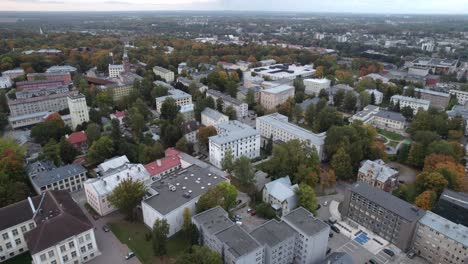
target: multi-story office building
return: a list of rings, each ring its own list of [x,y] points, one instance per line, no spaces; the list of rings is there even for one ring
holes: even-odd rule
[[[468,226],[468,195],[464,193],[460,192],[456,192],[446,189],[441,195],[438,202],[433,210],[433,212],[447,219],[452,222],[466,226]]]
[[[3,239],[0,243],[0,262],[24,252],[29,251],[31,255],[33,264],[47,264],[84,263],[91,260],[100,254],[95,238],[93,225],[79,207],[73,200],[68,192],[64,191],[47,191],[38,196],[27,199],[0,209],[1,232]]]
[[[465,105],[468,100],[468,92],[459,90],[457,90],[453,89],[449,91],[449,94],[456,96],[457,100],[458,100],[458,104],[463,105]]]
[[[350,225],[355,227],[362,226],[373,232],[382,238],[393,244],[405,252],[410,248],[412,239],[417,223],[424,215],[425,211],[417,207],[382,190],[372,186],[364,182],[359,182],[346,189],[344,202],[343,203],[342,215]]]
[[[295,263],[317,263],[325,258],[328,245],[328,241],[330,229],[329,225],[328,225],[321,220],[317,218],[310,212],[303,207],[299,207],[288,214],[282,217],[282,220],[294,229],[297,233],[295,240],[295,257],[294,259]]]
[[[303,78],[315,75],[315,70],[313,69],[313,65],[300,66],[292,64],[276,64],[265,67],[260,67],[251,69],[251,73],[253,73],[264,78],[268,78],[272,80],[286,79],[293,80],[297,78]]]
[[[156,109],[158,113],[161,113],[161,108],[164,102],[167,98],[171,98],[175,100],[177,105],[182,107],[183,106],[192,104],[192,96],[189,94],[184,92],[184,91],[176,89],[173,89],[168,91],[169,95],[156,98]]]
[[[229,117],[213,109],[206,107],[201,113],[201,121],[202,125],[207,126],[214,126],[229,121]]]
[[[8,78],[15,79],[17,77],[21,76],[25,74],[25,71],[22,69],[15,69],[11,70],[3,71],[2,74],[3,77],[10,77]]]
[[[305,87],[305,93],[309,95],[317,95],[319,94],[321,90],[330,88],[331,82],[331,81],[325,78],[320,79],[316,79],[312,78],[310,79],[305,79],[303,80]]]
[[[222,182],[226,181],[226,179],[212,170],[208,167],[201,167],[197,165],[192,165],[184,164],[181,169],[165,175],[159,180],[152,184],[148,191],[149,195],[141,202],[144,223],[151,229],[157,219],[166,219],[169,225],[169,237],[181,230],[183,225],[183,213],[186,208],[190,209],[191,214],[195,214],[195,206],[200,197],[211,187],[213,187]]]
[[[369,160],[365,160],[362,164],[358,171],[357,181],[359,181],[368,183],[370,185],[385,191],[388,192],[392,191],[395,186],[396,188],[396,183],[397,179],[398,171],[395,170],[387,166],[383,160],[377,160],[373,161]]]
[[[117,83],[115,84],[101,85],[97,87],[99,89],[103,91],[109,91],[111,94],[114,102],[116,102],[120,100],[126,96],[128,96],[133,89],[133,83]]]
[[[70,192],[81,190],[83,188],[83,184],[87,179],[86,173],[86,169],[82,166],[78,164],[70,164],[58,168],[54,168],[50,170],[45,170],[34,175],[30,177],[31,182],[34,189],[39,194],[48,190],[66,190]]]
[[[43,79],[51,81],[61,81],[66,85],[72,83],[71,73],[63,73],[57,72],[49,73],[45,72],[47,73],[28,73],[27,76],[27,80],[30,81],[34,81],[39,79]]]
[[[438,215],[428,211],[418,222],[413,242],[412,250],[417,254],[431,263],[440,264],[450,263],[457,264],[462,264],[468,262],[468,228],[463,225],[454,223]]]
[[[430,106],[442,110],[446,109],[449,103],[450,99],[450,94],[441,92],[439,92],[427,89],[414,88],[415,96],[418,98],[430,101]],[[407,87],[404,88],[407,89]]]
[[[70,114],[72,126],[73,131],[77,126],[89,121],[89,114],[88,107],[87,105],[85,96],[81,94],[70,94],[67,98],[68,107],[70,111]]]
[[[162,67],[156,66],[152,68],[155,75],[159,76],[167,82],[173,82],[174,80],[174,72],[171,71]]]
[[[77,70],[78,69],[72,66],[66,65],[61,66],[55,65],[57,66],[52,66],[46,70],[46,73],[75,73]]]
[[[420,57],[411,62],[407,63],[410,68],[412,68],[429,70],[434,74],[443,74],[452,73],[456,70],[458,62],[458,60],[446,59],[441,59],[426,57]]]
[[[377,128],[385,129],[391,130],[397,132],[402,132],[405,130],[407,122],[405,117],[401,113],[385,110],[373,105],[368,105],[361,111],[350,117],[349,121],[353,122],[356,120],[362,121],[364,124],[371,125]]]
[[[323,150],[324,142],[326,137],[326,133],[317,134],[288,122],[288,117],[277,113],[259,117],[256,120],[256,127],[257,131],[259,131],[263,141],[263,144],[266,144],[266,142],[271,136],[273,139],[273,141],[280,141],[287,142],[291,140],[296,139],[308,143],[306,144],[315,149],[321,159],[324,159],[324,154]]]
[[[109,73],[109,77],[111,78],[115,78],[119,77],[122,72],[124,72],[124,65],[120,64],[109,64],[108,69]]]
[[[11,117],[16,117],[25,115],[34,114],[40,112],[58,112],[68,108],[68,103],[67,99],[68,95],[73,94],[73,91],[67,91],[69,92],[62,93],[52,94],[41,96],[26,98],[16,99],[12,99],[8,98],[8,104],[10,111]]]
[[[249,126],[238,121],[235,120],[219,124],[216,127],[218,134],[209,138],[209,151],[210,163],[219,168],[222,168],[222,162],[228,150],[230,150],[232,155],[235,160],[243,156],[253,159],[260,156],[260,135],[258,131]]]
[[[293,185],[288,175],[284,177],[279,178],[264,185],[262,192],[262,198],[264,203],[270,204],[275,211],[279,216],[288,214],[291,210],[295,209],[298,205],[297,195],[296,197],[295,190],[298,188],[298,184]]]
[[[295,91],[294,87],[289,85],[280,85],[273,88],[262,90],[261,89],[260,96],[260,102],[263,107],[264,107],[268,110],[276,109],[277,106],[285,102],[290,98],[294,97]]]
[[[11,78],[6,76],[2,76],[1,78],[0,76],[0,89],[3,89],[12,87],[13,84]]]
[[[101,216],[106,215],[116,210],[116,208],[111,205],[107,198],[120,183],[122,180],[130,178],[134,181],[142,182],[148,186],[151,182],[151,176],[142,164],[134,164],[130,163],[126,156],[122,156],[111,159],[100,164],[97,169],[99,177],[86,180],[84,186],[86,196],[88,204]]]
[[[239,119],[240,119],[247,116],[248,114],[248,104],[245,103],[237,99],[223,93],[219,91],[211,89],[208,89],[206,93],[207,96],[211,96],[214,100],[216,105],[217,101],[220,97],[223,102],[223,111],[227,111],[226,110],[229,106],[233,107],[236,112],[238,120]]]
[[[33,126],[34,125],[43,122],[45,117],[52,113],[50,112],[38,112],[36,113],[18,116],[12,117],[14,116],[10,116],[8,119],[10,124],[13,129],[17,129],[17,128]]]
[[[399,95],[393,95],[390,100],[394,105],[398,104],[400,105],[400,109],[408,106],[412,109],[415,115],[419,110],[420,109],[427,111],[432,103],[428,100],[420,99],[412,97],[405,96]]]

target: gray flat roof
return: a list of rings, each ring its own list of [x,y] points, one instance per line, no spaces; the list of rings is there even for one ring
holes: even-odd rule
[[[299,207],[283,217],[283,219],[298,229],[303,233],[307,234],[308,236],[312,236],[326,229],[330,227],[321,220],[317,218],[310,212],[303,207]]]
[[[349,189],[350,191],[360,195],[369,200],[375,203],[399,216],[409,221],[418,221],[425,213],[425,211],[397,197],[396,197],[389,193],[379,189],[371,186],[368,183],[360,182],[353,185]]]
[[[235,224],[228,218],[227,213],[221,206],[215,207],[193,216],[193,220],[197,222],[198,224],[203,225],[204,229],[211,234],[215,234]]]
[[[227,117],[227,116],[223,114],[218,111],[208,107],[206,107],[202,112],[201,114],[210,117],[212,119],[217,120],[221,119],[219,118]]]
[[[257,250],[261,245],[254,239],[242,228],[235,224],[228,228],[216,234],[216,237],[227,246],[227,250],[235,257],[237,258],[250,253],[255,250]]]
[[[464,246],[468,246],[468,228],[461,224],[457,224],[429,211],[420,219],[420,223],[429,227],[437,231],[447,237],[455,241],[464,245]]]
[[[382,109],[380,109],[375,115],[379,117],[385,118],[401,122],[405,122],[406,120],[404,116],[400,113],[386,110]]]
[[[82,165],[78,164],[70,164],[64,166],[47,171],[44,171],[37,174],[32,180],[36,186],[40,187],[45,186],[53,183],[82,173],[86,173],[86,169]]]
[[[191,165],[191,166],[168,175],[160,181],[154,183],[151,187],[157,194],[143,201],[144,202],[163,215],[164,215],[183,205],[192,199],[194,199],[206,192],[208,188],[213,187],[226,180],[225,178],[213,173],[208,169],[200,167],[196,165]],[[176,190],[172,191],[168,188],[171,185],[175,186]],[[189,194],[189,196],[184,196],[184,194]]]
[[[236,120],[232,120],[234,121],[225,122],[217,125],[218,130],[220,134],[210,137],[209,138],[210,142],[213,142],[220,145],[244,138],[259,135],[259,132],[253,128]]]
[[[223,99],[223,101],[226,101],[232,104],[236,105],[240,105],[245,104],[245,103],[239,100],[221,92],[216,90],[210,89],[206,91],[207,95],[211,95],[215,97],[217,97]]]
[[[441,193],[440,199],[442,199],[450,202],[466,209],[468,209],[468,195],[464,193],[452,191],[447,189],[446,188],[442,194]]]
[[[287,239],[294,236],[296,233],[296,231],[286,223],[282,221],[283,222],[279,222],[273,219],[258,227],[251,232],[251,236],[255,238],[261,245],[267,244],[268,246],[273,247],[278,244]]]

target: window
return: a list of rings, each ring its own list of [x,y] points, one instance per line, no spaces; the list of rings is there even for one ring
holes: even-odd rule
[[[49,258],[55,257],[54,256],[54,251],[49,251],[48,254]]]
[[[79,239],[78,239],[80,244],[82,244],[84,242],[84,238],[83,237],[79,237]]]
[[[63,261],[66,262],[68,261],[68,256],[66,255],[64,256],[63,257]]]
[[[30,223],[29,226],[30,229],[33,229],[35,227],[34,224],[35,223]]]
[[[77,256],[77,255],[76,251],[72,251],[74,252],[71,252],[71,256],[72,258],[76,258]]]
[[[41,254],[40,257],[40,259],[43,263],[46,259],[46,255],[45,254]]]
[[[66,247],[67,246],[63,245],[61,247],[60,245],[60,250],[62,253],[66,251]]]
[[[5,234],[2,234],[3,239],[5,240],[9,239],[9,237],[8,233],[3,233]]]
[[[53,262],[52,260],[50,264],[57,264],[57,263],[54,259]]]
[[[11,249],[12,247],[11,243],[9,241],[7,244],[6,242],[6,247],[7,249]]]
[[[87,246],[88,250],[91,250],[93,247],[92,243],[89,243]]]
[[[18,230],[17,229],[13,229],[12,232],[13,236],[18,236]]]
[[[21,228],[21,232],[24,233],[28,230],[27,229],[26,226],[22,226]]]
[[[16,245],[20,245],[21,243],[21,238],[20,240],[19,238],[15,240]]]
[[[80,249],[82,253],[85,253],[86,251],[86,247],[84,246],[83,245]]]
[[[70,248],[74,248],[74,243],[72,240],[70,243],[69,241],[69,246]]]
[[[0,252],[4,251],[3,250],[3,247],[1,245],[0,247]]]

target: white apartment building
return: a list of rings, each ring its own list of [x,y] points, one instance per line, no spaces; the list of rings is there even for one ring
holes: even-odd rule
[[[390,100],[394,104],[398,104],[400,105],[400,109],[405,107],[408,106],[413,109],[414,114],[416,114],[420,108],[426,111],[429,109],[430,105],[430,101],[422,99],[411,97],[399,95],[393,95]]]
[[[10,111],[10,116],[15,117],[32,114],[40,112],[58,112],[68,108],[67,96],[74,92],[68,92],[64,93],[60,93],[34,97],[18,99],[8,99],[8,104]]]
[[[113,64],[109,64],[108,68],[109,72],[109,77],[112,78],[116,78],[120,76],[121,72],[124,72],[124,65],[122,64],[117,65]]]
[[[370,89],[372,90],[366,90],[367,93],[372,96],[373,93],[373,95],[375,100],[374,103],[376,105],[380,105],[382,103],[383,99],[383,93],[375,89]]]
[[[251,72],[255,74],[264,78],[266,77],[272,80],[286,79],[293,80],[297,78],[303,78],[315,75],[315,70],[313,69],[313,65],[307,65],[303,66],[291,64],[274,64],[276,65],[264,66],[260,67],[251,69]]]
[[[291,210],[295,209],[298,205],[297,197],[295,193],[296,188],[298,188],[297,184],[293,185],[288,175],[284,177],[279,178],[264,185],[262,192],[262,197],[264,202],[270,204],[275,211],[279,216],[288,214]]]
[[[461,224],[457,224],[438,215],[429,211],[427,211],[425,215],[420,219],[417,225],[413,241],[412,250],[430,263],[439,264],[444,264],[448,263],[459,264],[467,263],[468,259],[468,228]]]
[[[459,90],[458,90],[453,89],[448,92],[450,93],[448,94],[455,95],[458,101],[458,104],[463,105],[468,101],[468,92]]]
[[[249,126],[238,121],[234,120],[216,125],[216,127],[218,134],[209,138],[209,153],[210,163],[219,168],[222,168],[222,162],[228,150],[230,150],[235,161],[236,160],[243,156],[253,159],[260,156],[260,135],[258,131]]]
[[[143,182],[148,185],[151,183],[151,178],[149,173],[142,164],[131,164],[126,156],[120,156],[106,161],[98,166],[97,171],[99,175],[97,178],[88,179],[84,184],[84,187],[87,201],[90,205],[99,215],[103,216],[115,211],[115,207],[113,207],[107,199],[107,196],[111,194],[115,188],[119,185],[122,180],[130,178],[135,181]]]
[[[289,98],[294,97],[295,91],[294,87],[289,85],[280,85],[273,88],[262,90],[261,89],[260,96],[260,102],[262,106],[269,110],[275,109],[277,106],[287,101]]]
[[[69,164],[58,168],[54,168],[50,170],[45,170],[36,174],[30,177],[31,182],[36,192],[39,194],[48,190],[66,190],[72,192],[83,189],[83,184],[87,179],[86,172],[87,172],[85,168],[79,164]]]
[[[12,83],[11,78],[6,76],[2,76],[1,78],[0,76],[0,89],[3,89],[12,87],[13,84]]]
[[[154,68],[153,66],[153,71],[155,74],[155,75],[159,76],[164,79],[167,83],[173,82],[174,80],[174,72],[171,71],[162,67],[156,66]]]
[[[353,122],[356,120],[362,121],[364,124],[373,126],[377,128],[386,129],[392,130],[396,132],[403,132],[405,129],[407,124],[406,119],[401,113],[385,110],[373,105],[368,105],[361,111],[350,117],[349,121]]]
[[[213,109],[206,107],[201,113],[201,121],[202,125],[207,126],[214,126],[229,121],[229,117]]]
[[[280,141],[287,142],[296,139],[306,142],[310,147],[315,148],[321,160],[325,159],[323,149],[324,143],[326,136],[326,132],[317,134],[288,122],[288,117],[278,113],[274,113],[269,115],[258,117],[256,120],[256,128],[259,132],[263,140],[263,144],[266,144],[266,141],[271,137],[273,137],[273,141]]]
[[[214,100],[216,105],[216,102],[220,97],[223,101],[223,111],[224,111],[230,106],[234,108],[237,114],[237,118],[239,119],[248,116],[248,104],[245,103],[241,101],[226,94],[222,93],[219,91],[211,89],[208,89],[206,93],[207,96],[211,96]]]
[[[67,98],[68,107],[70,111],[71,122],[72,124],[72,129],[75,130],[78,125],[80,125],[85,122],[89,122],[89,114],[88,107],[87,105],[85,96],[81,94],[78,94],[74,95],[69,95]]]
[[[161,113],[161,109],[162,105],[167,98],[173,98],[176,102],[177,105],[182,107],[183,106],[192,104],[192,96],[189,94],[184,92],[184,91],[176,89],[173,89],[168,91],[169,95],[156,98],[156,109],[158,113]]]
[[[325,78],[319,79],[313,78],[309,78],[311,79],[305,79],[303,80],[305,87],[305,94],[312,95],[317,95],[319,94],[321,90],[330,88],[331,82],[331,81]]]

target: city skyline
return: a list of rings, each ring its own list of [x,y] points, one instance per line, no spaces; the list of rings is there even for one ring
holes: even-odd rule
[[[249,1],[245,0],[174,0],[170,1],[154,0],[138,0],[134,1],[122,0],[11,0],[2,0],[3,4],[0,7],[0,11],[161,11],[166,10],[170,11],[183,10],[210,11],[257,11],[310,12],[355,13],[401,14],[468,14],[468,5],[466,5],[464,0],[431,1],[417,0],[412,1],[398,0],[383,0],[379,1],[369,0],[354,0],[350,1],[342,0],[336,0],[332,2],[325,2],[314,0],[310,1],[304,0],[293,0],[294,3],[277,0],[266,1],[266,0]]]

